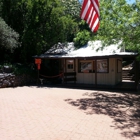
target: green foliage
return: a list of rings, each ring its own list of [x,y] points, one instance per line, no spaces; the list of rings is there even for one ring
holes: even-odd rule
[[[66,9],[60,0],[13,0],[0,0],[0,3],[2,3],[2,13],[0,13],[6,22],[16,31],[20,34],[20,36],[21,48],[16,49],[14,53],[15,55],[15,60],[17,60],[21,62],[31,62],[32,60],[32,56],[38,54],[43,53],[48,49],[59,42],[72,41],[73,38],[78,30],[78,25],[76,19],[73,14],[67,14],[65,13]]]
[[[12,65],[13,71],[13,72],[15,75],[19,75],[26,74],[32,76],[36,76],[37,74],[36,70],[32,67],[28,65],[16,64],[17,65]]]
[[[16,48],[20,45],[18,41],[19,38],[19,34],[13,30],[10,26],[8,26],[4,20],[0,17],[0,62],[4,61],[4,62],[8,61],[12,61],[12,56],[15,49]]]
[[[87,44],[87,43],[90,39],[90,32],[86,30],[81,30],[83,31],[78,32],[75,38],[74,37],[74,42],[75,46],[79,47],[84,45]]]
[[[65,15],[70,15],[75,18],[81,18],[79,17],[80,13],[81,5],[79,1],[77,0],[63,0],[61,1],[63,6],[64,6],[64,9]]]
[[[24,74],[32,76],[36,76],[37,74],[37,72],[34,66],[35,65],[25,65],[18,63],[14,64],[8,63],[2,63],[4,64],[0,64],[0,69],[2,69],[6,66],[8,66],[12,71],[11,72],[16,75],[20,75]]]
[[[139,19],[140,11],[140,1],[136,1],[136,3],[130,5],[124,0],[104,0],[100,1],[100,16],[101,14],[100,21],[100,27],[97,35],[96,38],[97,39],[103,40],[106,44],[117,43],[120,41],[122,41],[122,45],[126,47],[126,49],[133,51],[140,52],[140,42],[139,38],[140,34],[140,17]]]
[[[18,47],[19,42],[18,44],[18,42],[19,34],[17,33],[5,23],[5,22],[0,16],[0,51],[2,47],[3,48],[4,48],[12,50],[17,47]]]
[[[84,21],[80,19],[80,15],[81,3],[77,0],[41,0],[0,0],[0,16],[5,20],[0,20],[0,24],[4,24],[4,21],[9,25],[1,26],[2,29],[4,29],[5,37],[0,39],[1,46],[0,47],[1,56],[4,55],[3,57],[4,59],[9,57],[9,61],[11,61],[11,56],[9,52],[3,48],[5,47],[11,49],[15,48],[12,55],[14,61],[23,62],[25,63],[33,61],[32,56],[37,55],[43,53],[55,44],[59,42],[69,42],[74,40],[76,46],[81,46],[86,44],[89,40],[94,39],[103,40],[105,44],[117,43],[122,40],[122,45],[126,47],[126,49],[135,51],[140,53],[140,38],[139,40],[140,32],[140,17],[139,19],[140,11],[140,1],[138,0],[133,4],[129,4],[124,0],[100,0],[100,27],[97,34],[93,34],[88,27],[88,26]],[[21,47],[17,48],[18,44],[17,42],[18,38],[21,43]],[[16,33],[18,31],[19,35]],[[5,40],[2,42],[1,40]]]

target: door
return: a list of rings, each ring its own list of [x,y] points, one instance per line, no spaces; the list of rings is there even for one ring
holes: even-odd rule
[[[66,72],[74,72],[75,70],[75,63],[74,59],[67,59],[66,62]]]

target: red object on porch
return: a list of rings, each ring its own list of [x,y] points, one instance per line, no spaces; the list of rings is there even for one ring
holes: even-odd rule
[[[35,59],[35,64],[37,65],[37,69],[40,70],[41,59]]]
[[[41,64],[41,59],[35,59],[35,64]]]
[[[37,69],[40,70],[40,64],[38,62],[37,67]]]

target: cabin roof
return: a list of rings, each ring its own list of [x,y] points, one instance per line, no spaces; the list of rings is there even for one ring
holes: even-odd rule
[[[134,57],[138,54],[137,53],[131,52],[125,52],[125,49],[121,47],[120,46],[119,48],[120,44],[114,44],[104,47],[102,45],[101,41],[89,41],[88,44],[76,50],[73,43],[69,43],[68,46],[59,48],[52,48],[43,54],[39,55],[41,56],[37,56],[35,57],[42,58],[87,58],[104,57],[119,57],[117,56],[126,57]]]
[[[60,43],[56,44],[53,46],[48,50],[43,54],[45,55],[62,55],[67,54],[75,49],[74,44],[75,43],[72,42],[68,43]]]

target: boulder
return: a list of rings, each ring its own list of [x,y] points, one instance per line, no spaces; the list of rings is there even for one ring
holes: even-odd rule
[[[3,66],[3,72],[8,73],[12,73],[13,71],[12,67],[8,66]]]

